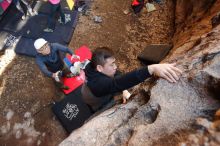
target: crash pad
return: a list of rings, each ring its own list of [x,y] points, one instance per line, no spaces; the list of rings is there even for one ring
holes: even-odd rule
[[[64,99],[58,102],[57,103],[56,101],[52,107],[53,114],[54,113],[64,128],[68,133],[70,133],[74,130],[82,126],[84,123],[92,114],[88,106],[83,102],[81,91],[82,85],[78,87],[78,88],[67,95],[65,95]]]
[[[14,5],[12,5],[3,18],[0,22],[0,32],[3,31],[3,32],[14,33],[17,37],[21,38],[17,44],[15,49],[16,53],[29,56],[34,57],[36,53],[34,46],[31,43],[38,38],[43,38],[52,43],[59,43],[67,46],[71,39],[75,29],[78,19],[78,12],[77,10],[71,11],[66,8],[64,10],[65,16],[69,22],[65,24],[60,24],[57,20],[55,29],[53,33],[48,33],[43,31],[47,26],[47,21],[48,15],[49,14],[45,13],[38,12],[38,15],[34,16],[27,16],[26,20],[21,20],[21,13],[16,9]],[[37,1],[37,3],[41,3],[42,5],[43,6],[48,4],[45,2]],[[0,38],[3,39],[4,41],[4,38]],[[28,46],[27,48],[25,47]]]
[[[68,90],[64,90],[62,91],[66,94],[68,94],[74,90],[85,82],[85,74],[83,70],[82,69],[79,76],[75,76],[71,78],[68,78],[64,77],[63,80],[64,85],[68,86],[69,88]],[[70,62],[73,63],[77,61],[78,61],[82,62],[86,60],[86,59],[91,60],[92,54],[92,53],[88,47],[84,46],[81,47],[75,50],[75,55],[78,55],[80,58],[80,60],[75,59],[71,60],[71,56],[69,54],[67,57]]]
[[[92,56],[92,53],[88,47],[84,46],[83,46],[79,48],[74,51],[76,55],[80,56],[80,60],[79,61],[81,62],[87,60],[85,59],[91,60]]]
[[[82,69],[79,76],[71,77],[73,78],[68,78],[64,77],[63,79],[64,85],[68,86],[69,88],[68,90],[64,90],[63,88],[63,92],[66,94],[68,94],[75,90],[75,89],[81,85],[85,82],[85,74],[83,70]]]
[[[172,47],[172,45],[168,44],[153,44],[146,46],[146,48],[138,55],[138,59],[143,63],[147,65],[154,64],[154,63],[158,63],[163,60],[168,53]]]
[[[35,39],[31,39],[23,37],[21,37],[17,43],[15,47],[15,51],[17,54],[24,55],[32,57],[36,57],[35,56],[37,53],[35,48],[34,47],[34,43]]]
[[[69,16],[67,17],[71,17],[71,21],[64,25],[59,23],[58,21],[55,28],[55,29],[53,33],[44,33],[43,32],[42,37],[47,39],[50,42],[60,42],[62,44],[68,44],[70,41],[74,32],[76,26],[78,21],[78,11],[75,11],[74,9],[74,11],[70,13],[65,13]]]
[[[12,32],[0,31],[0,51],[7,49],[13,49],[13,48],[16,44],[18,40],[18,37]]]

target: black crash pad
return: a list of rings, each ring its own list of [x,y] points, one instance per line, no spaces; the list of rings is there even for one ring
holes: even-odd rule
[[[15,47],[15,51],[17,54],[31,56],[31,57],[35,57],[35,56],[37,53],[35,48],[34,47],[34,43],[35,39],[31,39],[23,37],[21,37],[18,41]]]
[[[35,57],[36,53],[37,53],[35,48],[34,47],[34,41],[35,40],[26,38],[19,36],[18,37],[15,33],[11,32],[0,31],[0,51],[7,49],[14,49],[17,54],[26,55],[30,56]]]
[[[87,119],[92,115],[90,110],[88,106],[84,103],[82,98],[81,89],[82,86],[79,87],[64,97],[64,99],[59,102],[56,102],[52,107],[52,109],[54,113],[64,128],[68,133],[70,133],[74,130],[82,126]]]
[[[63,44],[64,45],[68,44],[71,39],[72,35],[74,31],[74,28],[70,28],[64,27],[60,26],[62,27],[57,27],[54,31],[53,33],[46,33],[42,34],[42,36],[41,37],[46,39],[48,41],[52,43],[56,42],[57,43]],[[65,35],[60,35],[64,33],[65,33]]]
[[[12,49],[16,44],[18,40],[18,37],[12,32],[0,31],[0,51],[7,49]]]
[[[24,21],[26,22],[24,26],[22,28],[18,33],[20,35],[24,37],[32,39],[36,39],[40,37],[44,34],[43,29],[45,29],[47,22],[47,17],[46,15],[38,14],[38,15],[31,17],[26,18]]]
[[[172,47],[172,45],[166,44],[152,44],[150,45],[149,45],[138,55],[138,59],[145,64],[148,65],[156,63],[159,63],[168,53]]]
[[[27,19],[27,22],[25,26],[20,30],[19,34],[27,38],[38,39],[36,38],[42,37],[49,41],[50,42],[55,42],[63,44],[69,43],[71,39],[78,20],[78,11],[65,11],[66,18],[67,17],[71,19],[71,21],[70,21],[64,25],[65,24],[60,24],[57,20],[55,29],[53,33],[47,33],[42,30],[45,29],[47,24],[47,15],[41,14],[39,14],[33,17],[29,17],[29,19]]]
[[[66,44],[70,42],[71,39],[77,23],[78,19],[78,10],[77,12],[76,10],[71,13],[69,13],[69,16],[71,16],[71,21],[64,25],[63,24],[59,24],[59,22],[57,22],[56,27],[53,33],[43,33],[42,36],[44,38],[50,42],[57,42],[62,44]],[[66,14],[68,14],[67,12]]]

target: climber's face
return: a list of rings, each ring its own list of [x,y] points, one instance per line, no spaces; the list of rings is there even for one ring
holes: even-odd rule
[[[105,61],[105,64],[103,65],[98,65],[97,67],[97,71],[98,71],[110,77],[114,77],[115,74],[117,69],[117,66],[115,62],[115,58],[113,57],[109,57],[111,58],[107,58]]]
[[[45,45],[38,50],[38,52],[44,55],[46,55],[50,54],[50,48],[51,50],[49,43],[46,43]]]

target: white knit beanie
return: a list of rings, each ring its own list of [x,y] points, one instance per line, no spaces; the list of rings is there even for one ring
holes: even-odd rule
[[[35,39],[34,46],[36,49],[37,50],[38,50],[44,46],[47,42],[45,39],[41,38],[40,38],[36,40]]]

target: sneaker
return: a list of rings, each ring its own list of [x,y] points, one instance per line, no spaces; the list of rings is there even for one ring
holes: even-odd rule
[[[32,10],[32,14],[34,15],[38,15],[38,12],[36,10]]]
[[[26,16],[24,15],[20,18],[23,20],[25,20]]]
[[[53,30],[53,29],[47,28],[42,31],[47,32],[49,33],[54,31]]]

